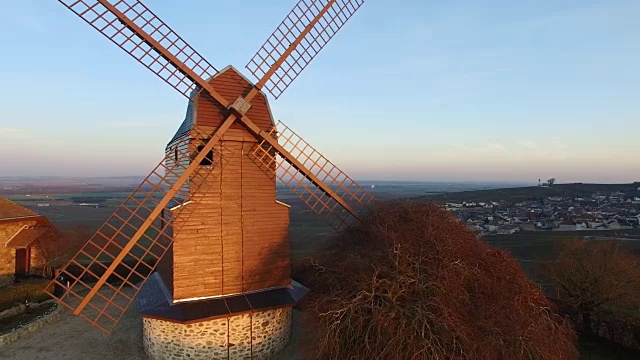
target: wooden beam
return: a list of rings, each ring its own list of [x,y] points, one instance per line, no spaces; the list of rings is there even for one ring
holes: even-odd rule
[[[252,132],[258,138],[267,142],[280,153],[280,155],[312,182],[325,193],[335,200],[352,215],[357,219],[360,219],[359,214],[345,201],[335,192],[331,189],[315,175],[280,145],[277,140],[272,137],[269,132],[267,132],[261,129],[247,117],[245,116],[239,119],[251,133]]]
[[[195,170],[200,166],[200,162],[204,159],[208,152],[212,150],[215,144],[217,144],[226,130],[235,122],[236,117],[232,114],[214,133],[211,138],[183,173],[176,181],[169,190],[165,196],[157,205],[151,213],[113,261],[111,264],[74,311],[73,315],[79,315],[117,267],[158,216]]]
[[[279,69],[282,64],[286,59],[296,48],[304,38],[318,22],[323,16],[331,7],[337,0],[330,0],[323,8],[314,18],[303,30],[293,42],[289,46],[285,51],[280,57],[263,76],[256,85],[249,93],[248,97],[254,92],[260,91],[273,74]]]
[[[121,12],[107,0],[96,0],[102,5],[117,16],[126,26],[140,37],[157,52],[186,76],[189,78],[202,88],[207,90],[211,96],[223,106],[227,108],[231,105],[222,95],[215,91],[213,87],[198,75],[175,56],[166,49],[130,19]]]

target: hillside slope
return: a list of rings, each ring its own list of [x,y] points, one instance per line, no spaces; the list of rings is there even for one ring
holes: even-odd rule
[[[536,186],[485,190],[469,191],[450,193],[423,196],[418,199],[430,200],[437,202],[453,202],[470,201],[483,202],[504,200],[508,202],[516,202],[520,201],[541,199],[554,196],[571,197],[590,197],[594,192],[610,193],[618,191],[626,193],[632,192],[636,193],[640,193],[637,189],[640,188],[640,182],[625,184],[590,184],[580,183],[558,184],[548,187],[542,187]]]

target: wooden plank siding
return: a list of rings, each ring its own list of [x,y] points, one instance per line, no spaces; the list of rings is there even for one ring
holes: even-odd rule
[[[227,67],[210,79],[209,83],[232,104],[240,95],[244,96],[251,90],[252,86],[249,82],[232,67]],[[196,110],[195,123],[199,126],[210,126],[215,128],[219,127],[229,114],[228,110],[221,107],[207,94],[203,92],[196,99]],[[258,126],[267,132],[274,124],[273,119],[264,94],[258,93],[251,103],[251,107],[246,115]],[[231,129],[243,130],[245,128],[238,122],[231,126]]]
[[[243,253],[245,263],[243,268],[244,286],[244,291],[251,291],[278,286],[290,286],[289,239],[288,235],[289,215],[289,207],[276,202],[276,183],[275,174],[269,170],[261,169],[257,162],[245,155],[242,160],[243,166],[242,186],[243,190],[242,206],[243,224]],[[244,142],[244,153],[248,155],[256,144]]]
[[[206,179],[197,192],[190,194],[198,206],[189,211],[189,204],[175,221],[173,253],[173,282],[174,300],[232,294],[280,286],[288,286],[290,282],[288,229],[289,218],[288,207],[276,202],[274,173],[266,173],[259,165],[246,155],[257,143],[253,141],[224,140],[221,144],[225,159],[222,163],[220,176]]]
[[[222,170],[222,177],[221,182],[222,188],[220,193],[222,214],[222,245],[223,257],[222,261],[223,273],[223,294],[230,294],[242,292],[242,224],[242,164],[241,160],[242,156],[242,142],[232,141],[225,141],[223,145],[225,149],[225,156],[232,157],[223,162]]]
[[[173,299],[178,300],[225,295],[290,285],[289,250],[288,230],[289,214],[287,206],[276,202],[276,185],[274,173],[263,169],[247,155],[257,144],[257,140],[237,122],[224,135],[220,144],[213,149],[223,154],[219,176],[207,178],[195,193],[198,184],[190,183],[191,199],[197,207],[189,204],[174,221],[174,242],[172,251],[173,273],[169,276],[163,268],[162,279],[172,279]],[[228,117],[228,110],[216,106],[201,93],[195,100],[194,126],[211,134]],[[228,67],[208,81],[231,103],[239,96],[247,93],[252,87],[234,68]],[[269,130],[274,124],[265,96],[259,93],[255,98],[247,115],[262,129]],[[200,141],[192,138],[192,148]],[[171,143],[167,148],[167,152],[172,151]],[[204,165],[200,171],[206,171]]]
[[[174,220],[174,259],[173,263],[174,299],[183,299],[208,295],[200,295],[206,292],[222,293],[223,274],[222,263],[222,231],[221,188],[221,176],[207,178],[203,184],[193,184],[192,189],[199,185],[198,191],[191,193],[192,202],[199,204],[195,207],[190,204],[183,210],[178,219]],[[208,171],[204,167],[200,171]]]
[[[170,293],[173,293],[173,245],[171,245],[167,251],[162,259],[158,262],[156,269],[165,285]]]

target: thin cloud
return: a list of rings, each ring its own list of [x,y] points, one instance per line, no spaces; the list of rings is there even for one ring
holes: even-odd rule
[[[506,149],[506,148],[502,143],[496,142],[489,142],[487,145],[488,148],[494,150],[505,151]]]
[[[553,148],[557,150],[561,150],[568,149],[569,147],[569,145],[564,142],[561,138],[557,137],[555,137],[554,139],[553,137],[551,144]]]

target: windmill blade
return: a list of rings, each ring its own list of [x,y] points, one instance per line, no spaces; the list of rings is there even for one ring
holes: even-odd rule
[[[336,230],[350,224],[359,217],[375,199],[370,194],[280,121],[270,132],[259,134],[262,140],[249,155],[257,161],[265,171],[275,172],[278,178],[297,195],[316,213],[322,217]]]
[[[218,132],[213,136],[193,130],[157,166],[61,271],[64,280],[58,277],[47,287],[48,291],[57,301],[106,333],[110,333],[135,298],[142,285],[154,270],[158,262],[170,247],[173,241],[173,218],[189,216],[197,207],[197,200],[190,198],[207,179],[217,176],[224,157],[220,155],[219,139],[222,133]],[[199,165],[205,158],[214,164],[208,167]],[[233,123],[229,122],[222,132]],[[56,289],[65,289],[60,294]],[[193,205],[185,206],[191,200]]]
[[[256,86],[261,89],[265,88],[277,99],[282,93],[297,77],[311,61],[363,4],[365,0],[300,0],[248,63],[245,67],[259,80]]]
[[[188,98],[195,88],[207,89],[216,100],[225,107],[229,106],[228,102],[214,90],[204,79],[208,79],[219,71],[206,60],[143,4],[136,0],[58,0],[64,5],[158,76]]]

